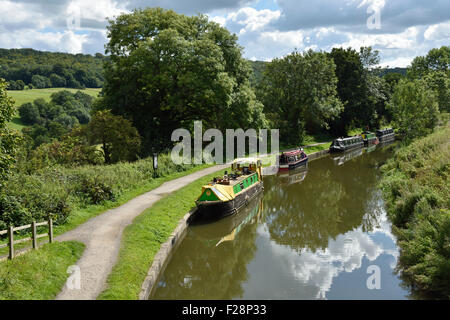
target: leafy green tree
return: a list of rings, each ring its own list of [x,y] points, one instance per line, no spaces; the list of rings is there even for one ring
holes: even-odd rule
[[[39,110],[35,104],[31,103],[25,103],[19,107],[19,114],[22,122],[29,125],[32,125],[38,122],[40,118],[40,115]]]
[[[394,91],[394,88],[403,77],[404,79],[404,76],[402,74],[394,72],[390,73],[388,73],[383,76],[384,80],[388,85],[388,87],[391,95]]]
[[[121,15],[114,20],[109,21],[108,32],[109,42],[106,47],[106,52],[110,54],[109,60],[105,62],[105,71],[104,102],[97,105],[110,109],[114,114],[121,115],[132,121],[143,138],[143,152],[148,153],[154,148],[158,150],[169,148],[172,144],[170,137],[173,130],[180,127],[190,128],[194,120],[203,120],[205,127],[214,127],[220,129],[240,126],[244,129],[258,126],[264,118],[261,113],[262,107],[249,90],[251,69],[248,64],[242,57],[242,49],[237,43],[237,37],[203,15],[189,17],[159,8],[152,8]]]
[[[435,93],[426,87],[424,80],[412,80],[414,81],[401,80],[396,87],[388,107],[392,113],[395,128],[397,128],[399,133],[404,136],[406,142],[415,138],[427,135],[432,132],[437,123],[439,113],[437,99]]]
[[[7,84],[4,79],[0,79],[0,192],[3,186],[3,183],[7,178],[11,168],[15,161],[15,156],[17,144],[19,143],[19,137],[10,130],[7,126],[8,122],[11,121],[14,114],[15,113],[14,102],[11,98],[7,96],[7,92],[6,90]]]
[[[31,79],[31,83],[32,83],[34,88],[40,89],[44,88],[48,88],[52,86],[50,79],[44,76],[38,75],[33,75]]]
[[[367,92],[364,67],[358,52],[353,49],[333,48],[330,55],[336,66],[337,88],[338,96],[344,105],[344,109],[337,119],[331,122],[331,130],[338,135],[346,135],[348,130],[353,127],[363,125],[360,120],[366,117],[365,101]],[[366,63],[370,63],[370,57],[367,56]]]
[[[101,144],[104,153],[105,163],[113,163],[121,161],[129,161],[136,160],[141,144],[141,139],[136,129],[132,125],[130,121],[120,116],[113,115],[109,110],[96,112],[91,121],[87,126],[85,131],[91,144]]]
[[[450,65],[450,46],[443,46],[440,48],[431,49],[425,57],[421,56],[415,58],[407,71],[408,79],[425,79],[428,87],[435,91],[438,97],[439,110],[443,112],[450,112],[450,104],[449,100],[450,96],[450,73],[449,69]]]
[[[66,79],[54,73],[50,75],[50,80],[53,88],[54,87],[65,87],[66,85]]]
[[[336,88],[337,80],[335,73],[335,65],[326,53],[309,51],[302,54],[296,51],[281,59],[275,59],[266,66],[261,86],[259,91],[265,107],[266,114],[273,122],[272,126],[280,129],[281,139],[286,143],[298,144],[302,142],[306,125],[312,130],[326,126],[327,122],[337,116],[341,110],[342,105],[337,96]]]
[[[430,50],[425,57],[421,56],[416,57],[412,62],[411,65],[407,70],[407,74],[410,79],[415,79],[423,77],[430,72],[435,71],[440,71],[444,72],[448,75],[450,64],[450,46],[443,46],[440,48],[435,48]]]

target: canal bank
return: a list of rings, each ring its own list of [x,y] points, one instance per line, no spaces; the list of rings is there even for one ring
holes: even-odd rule
[[[274,176],[265,178],[265,190],[261,205],[261,213],[255,215],[240,227],[229,233],[227,219],[205,226],[191,226],[171,256],[170,260],[155,281],[156,287],[151,294],[151,299],[312,299],[320,298],[337,299],[405,299],[408,294],[393,271],[398,255],[395,239],[390,230],[391,226],[387,218],[382,198],[377,186],[379,178],[379,168],[392,154],[390,148],[384,145],[375,150],[367,150],[342,159],[345,155],[321,158],[312,162],[306,172],[293,172],[286,177]],[[366,287],[367,271],[371,265],[379,266],[382,275],[381,290],[371,290]]]
[[[400,147],[382,169],[383,173],[382,186],[384,197],[386,201],[389,215],[394,224],[394,231],[399,240],[399,245],[402,252],[399,259],[399,268],[402,272],[403,280],[414,288],[413,294],[418,298],[445,299],[450,299],[450,248],[449,244],[450,234],[449,187],[448,178],[450,174],[450,153],[449,142],[450,128],[447,124],[447,128],[437,128],[433,134],[415,141],[411,145]]]

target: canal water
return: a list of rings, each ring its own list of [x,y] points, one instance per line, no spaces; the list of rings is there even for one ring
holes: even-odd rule
[[[173,255],[150,298],[155,299],[408,299],[409,293],[395,272],[399,252],[377,185],[380,178],[379,167],[392,155],[393,147],[385,145],[370,149],[362,149],[341,155],[330,155],[309,163],[308,167],[284,174],[264,178],[264,193],[235,215],[214,223],[190,226],[186,236]]]

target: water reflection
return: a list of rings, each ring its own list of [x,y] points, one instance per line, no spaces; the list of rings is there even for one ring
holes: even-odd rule
[[[158,299],[367,299],[404,299],[408,293],[394,273],[398,251],[377,185],[379,178],[379,168],[392,153],[392,149],[383,145],[372,152],[364,152],[346,160],[343,165],[336,165],[332,157],[327,157],[311,162],[306,170],[295,171],[289,174],[266,177],[264,181],[264,197],[250,205],[237,215],[213,224],[192,227],[161,278],[153,298]],[[366,285],[367,267],[374,264],[381,268],[381,290],[369,290]]]
[[[243,295],[242,283],[247,280],[248,276],[246,266],[253,257],[256,249],[255,239],[256,235],[256,222],[261,219],[262,209],[262,196],[259,196],[236,214],[211,224],[193,226],[189,229],[188,233],[173,257],[164,274],[159,281],[158,288],[153,294],[152,299],[229,299]]]

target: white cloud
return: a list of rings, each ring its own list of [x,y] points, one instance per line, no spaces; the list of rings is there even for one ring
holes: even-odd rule
[[[338,2],[333,0],[318,0],[313,3],[309,0],[277,0],[275,6],[271,5],[270,9],[262,7],[262,2],[253,0],[212,1],[204,0],[183,1],[179,0],[100,0],[93,2],[89,0],[51,0],[37,2],[33,0],[0,0],[0,47],[9,48],[31,47],[42,50],[90,53],[101,52],[106,41],[105,29],[107,24],[106,17],[112,17],[137,7],[160,6],[173,9],[180,13],[193,14],[200,12],[209,14],[210,18],[239,36],[239,42],[244,48],[246,57],[259,60],[268,60],[288,54],[296,48],[300,50],[308,49],[329,51],[334,47],[351,47],[358,50],[360,46],[372,46],[381,51],[382,65],[405,66],[417,55],[424,55],[432,48],[448,44],[450,36],[450,1],[438,0],[431,3],[414,0],[395,1],[377,0],[347,0]],[[381,30],[369,30],[366,25],[368,7],[374,7],[381,10]],[[71,30],[67,25],[68,9],[79,8],[80,28]]]

